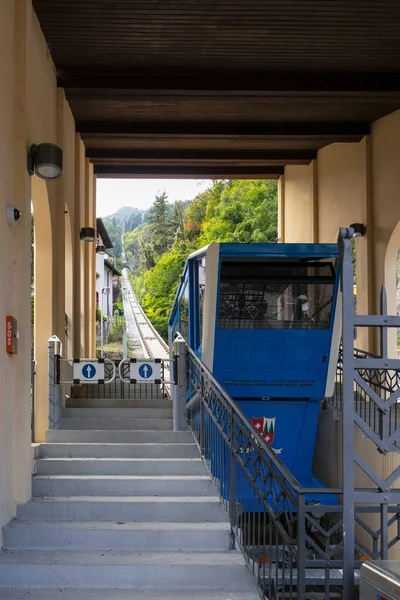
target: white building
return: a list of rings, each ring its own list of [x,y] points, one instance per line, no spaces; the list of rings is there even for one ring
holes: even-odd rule
[[[121,273],[115,266],[113,262],[114,260],[112,253],[113,245],[109,237],[105,226],[101,218],[97,218],[96,223],[97,228],[96,239],[96,302],[103,314],[109,317],[113,317],[113,281],[114,277],[122,277]]]

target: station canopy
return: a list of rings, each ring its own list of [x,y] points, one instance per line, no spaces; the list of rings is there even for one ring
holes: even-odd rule
[[[331,143],[358,141],[369,132],[371,122],[400,108],[400,2],[395,0],[32,0],[56,67],[59,86],[64,88],[81,135],[98,176],[197,177],[278,177],[286,166],[309,164],[320,148]]]

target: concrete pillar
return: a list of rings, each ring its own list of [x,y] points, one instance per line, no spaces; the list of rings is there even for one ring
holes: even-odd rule
[[[310,165],[304,166],[291,166],[285,167],[284,184],[284,204],[283,209],[284,213],[283,222],[283,241],[291,243],[309,243],[318,241],[318,217],[317,194],[317,172],[316,161],[312,161]]]
[[[94,351],[92,342],[93,336],[93,329],[92,318],[95,313],[93,306],[95,304],[94,285],[96,272],[95,267],[95,243],[84,243],[84,254],[85,258],[84,265],[84,318],[85,348],[86,356],[94,356]],[[85,196],[84,198],[85,208],[84,212],[85,218],[84,226],[95,228],[94,199],[94,182],[93,165],[85,158]]]
[[[388,311],[392,314],[396,314],[396,272],[397,254],[400,244],[400,230],[398,226],[400,219],[400,171],[399,167],[400,145],[400,111],[395,112],[373,123],[371,130],[372,199],[371,217],[373,222],[374,242],[374,259],[371,276],[374,281],[375,305],[379,306],[379,293],[381,285],[385,281],[388,300]],[[396,357],[397,349],[396,333],[394,329],[390,333],[389,342],[391,355]]]
[[[360,143],[343,143],[333,144],[324,148],[318,152],[318,219],[319,241],[327,243],[336,242],[339,227],[349,225],[356,222],[368,224],[367,236],[355,239],[356,261],[357,310],[361,314],[366,314],[374,309],[370,302],[371,298],[370,292],[372,283],[370,273],[372,227],[368,223],[371,197],[369,166],[369,156],[370,148],[368,138],[364,138]],[[365,329],[357,331],[357,346],[366,349],[372,349],[372,333]]]
[[[2,86],[2,95],[5,91],[7,104],[11,99],[15,110],[5,114],[5,118],[10,120],[11,132],[6,126],[6,135],[10,135],[8,150],[9,155],[1,166],[5,169],[0,178],[5,177],[12,186],[1,200],[2,204],[7,202],[17,207],[22,213],[21,221],[11,227],[4,223],[4,204],[2,211],[2,226],[8,246],[5,250],[5,270],[1,264],[2,281],[8,281],[8,290],[4,293],[7,307],[17,320],[20,334],[17,355],[3,357],[1,361],[4,369],[0,377],[2,383],[1,400],[9,406],[0,408],[5,417],[5,423],[0,413],[0,438],[5,435],[6,446],[1,453],[2,468],[5,462],[5,472],[12,476],[8,481],[0,475],[0,497],[4,492],[4,487],[8,487],[9,500],[16,502],[24,502],[30,495],[30,483],[27,477],[30,465],[30,388],[28,375],[30,368],[31,349],[30,301],[30,247],[31,227],[30,204],[30,183],[26,168],[26,154],[25,131],[27,119],[25,74],[27,55],[27,18],[29,14],[29,4],[25,1],[18,1],[10,16],[14,22],[6,20],[5,26],[10,28],[10,32],[1,31],[0,36],[6,35],[6,43],[11,43],[5,54],[9,58],[9,50],[14,53],[14,67],[10,67],[6,75],[14,74],[14,81],[6,79],[5,83],[1,76]],[[7,149],[7,143],[0,133],[0,139]],[[8,92],[3,89],[4,84],[9,86]],[[1,316],[4,325],[4,312]],[[5,56],[1,51],[2,61]],[[7,386],[9,380],[11,385]]]
[[[278,239],[281,243],[285,243],[285,178],[283,174],[278,181]]]
[[[90,323],[90,329],[91,333],[90,340],[90,355],[94,357],[96,354],[96,244],[92,244],[91,264],[92,268],[91,273],[91,293],[90,316],[89,315]],[[96,226],[96,177],[93,173],[92,178],[93,178],[92,187],[92,212],[91,217],[94,229]]]
[[[85,291],[84,284],[85,258],[83,242],[80,240],[79,233],[82,226],[84,226],[85,218],[85,155],[84,146],[79,135],[80,134],[76,134],[75,145],[75,218],[74,227],[75,231],[74,246],[74,352],[74,357],[85,357],[84,316],[84,295]]]

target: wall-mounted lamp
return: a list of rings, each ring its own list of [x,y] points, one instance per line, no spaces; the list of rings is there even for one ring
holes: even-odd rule
[[[96,253],[101,254],[99,255],[104,255],[106,251],[106,249],[104,245],[97,245],[96,249]]]
[[[353,229],[354,231],[353,237],[361,237],[365,235],[367,229],[365,224],[359,223],[354,223],[349,226],[349,227]]]
[[[94,228],[92,227],[82,227],[80,231],[80,238],[82,241],[89,242],[94,242],[96,238],[96,233]]]
[[[31,177],[34,173],[42,179],[50,180],[59,178],[62,174],[63,156],[62,149],[56,145],[49,143],[43,143],[38,145],[32,144],[28,153],[27,166],[28,172]]]

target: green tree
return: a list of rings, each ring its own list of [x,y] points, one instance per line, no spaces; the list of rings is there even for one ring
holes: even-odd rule
[[[277,182],[273,180],[236,180],[225,183],[210,196],[200,238],[202,245],[213,241],[226,242],[275,242],[277,238]]]
[[[199,195],[188,205],[178,202],[171,208],[164,193],[157,197],[149,214],[149,218],[132,232],[125,235],[125,246],[132,270],[131,280],[137,297],[153,324],[163,337],[167,340],[167,326],[168,318],[186,259],[191,252],[210,242],[275,242],[277,237],[277,182],[265,180],[258,181],[215,181],[209,189]],[[166,253],[161,250],[167,248]]]
[[[167,251],[172,240],[171,235],[170,218],[169,220],[170,208],[167,199],[167,193],[164,191],[158,195],[157,195],[150,211],[149,218],[150,231],[152,238],[152,245],[156,254],[160,255]]]

